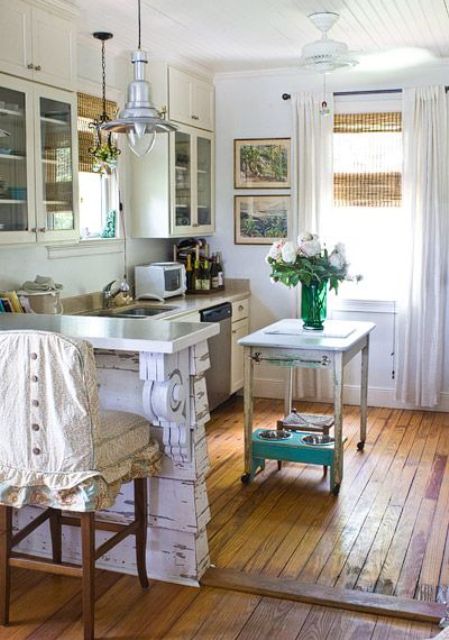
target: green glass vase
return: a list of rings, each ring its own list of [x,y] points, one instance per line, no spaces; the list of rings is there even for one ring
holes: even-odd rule
[[[309,330],[322,330],[324,327],[324,323],[327,313],[327,302],[328,280],[325,280],[320,283],[314,283],[309,286],[302,284],[301,297],[301,317],[303,321],[303,328]]]

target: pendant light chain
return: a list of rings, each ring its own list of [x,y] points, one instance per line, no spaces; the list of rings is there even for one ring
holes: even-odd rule
[[[141,50],[141,0],[138,0],[138,50]]]
[[[110,121],[107,111],[106,86],[106,56],[105,45],[106,41],[112,38],[114,34],[107,32],[94,32],[93,37],[101,41],[101,59],[102,81],[102,113],[89,124],[89,128],[94,129],[96,136],[96,141],[95,145],[89,148],[89,152],[93,158],[93,171],[102,174],[110,174],[112,170],[117,166],[117,160],[121,150],[115,145],[112,139],[112,134],[109,130],[106,134],[106,139],[105,143],[102,135],[102,126]]]
[[[103,107],[102,120],[104,122],[109,119],[107,115],[106,108],[106,73],[105,50],[105,42],[103,39],[101,43],[102,51],[102,103]]]

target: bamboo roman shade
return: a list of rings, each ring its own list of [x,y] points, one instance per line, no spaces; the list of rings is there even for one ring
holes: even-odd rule
[[[334,205],[340,207],[401,207],[402,193],[402,178],[400,150],[402,142],[400,134],[402,130],[402,114],[398,112],[381,112],[379,113],[365,113],[335,114],[334,119],[334,134],[343,134],[335,138],[334,155]],[[382,136],[379,134],[397,134]]]
[[[77,120],[79,155],[79,171],[86,172],[93,172],[93,157],[89,154],[89,149],[96,145],[96,133],[95,129],[89,127],[90,123],[99,117],[103,110],[102,98],[83,93],[77,93],[78,103]],[[117,102],[106,100],[106,112],[109,118],[113,119],[116,115],[117,111]]]

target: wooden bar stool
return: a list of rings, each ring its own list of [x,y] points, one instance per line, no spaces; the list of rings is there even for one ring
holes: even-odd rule
[[[149,424],[142,416],[118,411],[100,411],[93,349],[87,341],[73,340],[51,332],[12,331],[0,333],[0,384],[2,399],[0,406],[0,625],[9,624],[10,580],[11,566],[82,578],[84,640],[94,639],[94,615],[95,593],[94,583],[95,561],[128,536],[135,535],[137,571],[141,587],[148,588],[146,565],[147,507],[147,477],[157,472],[161,455],[157,443],[151,439]],[[95,521],[95,512],[111,507],[123,483],[134,480],[134,520],[129,524]],[[49,521],[52,545],[52,561],[14,552],[13,548],[46,520]],[[81,531],[82,566],[62,562],[61,529],[63,525],[79,526]],[[12,530],[13,508],[20,508],[27,505],[38,505],[47,509],[14,535]],[[113,536],[95,548],[95,529],[113,532]]]

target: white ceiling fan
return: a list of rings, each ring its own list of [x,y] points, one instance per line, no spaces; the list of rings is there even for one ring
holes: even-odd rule
[[[335,12],[317,12],[308,16],[311,21],[314,25],[322,34],[321,39],[305,45],[302,50],[302,54],[299,63],[300,67],[304,69],[315,71],[319,73],[327,73],[338,69],[352,67],[358,64],[358,61],[350,51],[345,43],[333,40],[328,37],[328,32],[339,19],[339,14]]]

